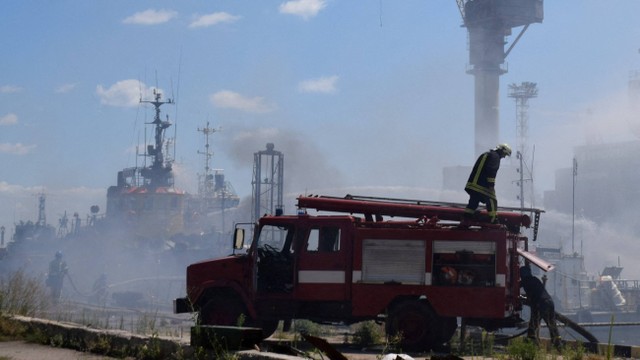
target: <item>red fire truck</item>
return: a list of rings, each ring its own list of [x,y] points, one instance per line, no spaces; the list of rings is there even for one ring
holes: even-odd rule
[[[500,225],[489,224],[486,212],[479,212],[474,222],[461,222],[465,205],[347,195],[343,198],[322,196],[302,196],[298,198],[298,215],[263,216],[255,226],[253,240],[246,253],[195,263],[187,267],[187,296],[174,300],[175,313],[198,312],[198,323],[205,325],[238,325],[238,318],[244,318],[244,325],[262,327],[265,337],[272,335],[281,319],[286,326],[294,319],[306,319],[320,323],[354,323],[371,319],[384,321],[388,336],[400,335],[403,350],[427,350],[449,341],[456,329],[459,317],[466,324],[492,329],[513,327],[522,322],[520,315],[522,304],[519,298],[519,264],[528,260],[549,271],[551,266],[527,252],[528,240],[519,230],[531,226],[531,217],[518,211],[508,211],[502,207],[498,213]],[[234,249],[243,249],[244,231],[237,227],[234,239]],[[533,236],[535,240],[541,210],[527,209],[534,218]]]

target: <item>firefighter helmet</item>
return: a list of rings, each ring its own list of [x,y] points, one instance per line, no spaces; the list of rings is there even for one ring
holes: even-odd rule
[[[457,272],[453,267],[447,266],[445,266],[441,268],[441,275],[443,280],[445,284],[455,284],[457,281]]]
[[[458,274],[458,283],[464,285],[472,285],[475,279],[475,275],[473,271],[469,270],[460,270]]]
[[[511,156],[512,151],[509,145],[505,143],[501,144],[500,144],[494,149],[501,151],[504,155],[505,156]]]

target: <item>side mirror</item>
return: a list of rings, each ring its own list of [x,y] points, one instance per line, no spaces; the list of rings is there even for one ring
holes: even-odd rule
[[[236,250],[240,250],[243,248],[244,244],[244,239],[245,233],[244,229],[240,228],[236,228],[234,231],[233,244],[233,249]]]

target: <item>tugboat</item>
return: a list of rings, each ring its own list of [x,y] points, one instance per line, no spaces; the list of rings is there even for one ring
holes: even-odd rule
[[[159,246],[170,236],[184,232],[184,218],[186,193],[175,187],[172,166],[172,160],[164,154],[163,147],[165,143],[165,131],[172,125],[168,119],[163,121],[160,116],[160,109],[162,105],[175,103],[170,99],[162,101],[160,92],[154,89],[154,101],[141,100],[142,103],[149,103],[153,105],[155,110],[154,122],[148,123],[154,127],[154,144],[147,145],[144,155],[151,159],[151,165],[147,166],[127,168],[118,172],[116,185],[108,188],[105,220],[111,223],[116,222],[128,227],[136,239],[154,243]]]
[[[164,152],[168,142],[165,138],[165,132],[172,125],[168,118],[163,121],[160,115],[160,106],[174,103],[171,99],[163,101],[160,92],[154,90],[154,100],[140,102],[153,104],[155,111],[154,121],[150,123],[154,128],[154,144],[147,145],[144,156],[151,159],[151,165],[147,166],[127,168],[118,172],[117,185],[109,187],[107,197],[106,221],[119,223],[128,228],[137,240],[153,247],[162,246],[169,241],[188,247],[187,240],[195,235],[199,236],[213,231],[207,215],[213,213],[224,215],[224,211],[239,205],[239,198],[230,183],[225,181],[221,169],[212,174],[210,164],[212,154],[209,148],[209,135],[216,131],[208,126],[198,130],[204,133],[206,142],[205,151],[198,152],[205,157],[205,173],[199,174],[198,195],[191,195],[175,187],[172,165],[173,161]]]

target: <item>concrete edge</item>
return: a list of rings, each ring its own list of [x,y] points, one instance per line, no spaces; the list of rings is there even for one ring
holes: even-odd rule
[[[577,341],[571,341],[563,340],[563,344],[568,345],[581,345],[587,352],[603,356],[607,355],[611,351],[612,356],[620,358],[627,358],[640,359],[640,346],[626,345],[620,345],[601,343],[592,343]],[[551,343],[550,339],[541,339],[547,347],[551,347]]]
[[[149,336],[130,333],[122,330],[104,329],[97,329],[56,321],[15,315],[11,316],[0,315],[8,321],[16,323],[26,327],[29,334],[40,334],[47,338],[50,346],[65,348],[91,353],[109,356],[133,356],[144,354],[150,356],[157,355],[156,358],[166,358],[170,355],[175,354],[181,355],[185,358],[190,358],[196,351],[187,339],[181,339],[158,336]],[[263,352],[256,350],[244,350],[240,351],[232,351],[242,360],[300,360],[301,358],[295,356]],[[103,345],[108,344],[108,349]]]
[[[112,349],[131,355],[141,354],[143,352],[157,352],[160,358],[173,354],[182,354],[186,359],[196,351],[190,344],[189,340],[156,336],[150,336],[133,334],[123,330],[103,329],[96,329],[88,327],[82,327],[76,324],[67,323],[50,320],[15,315],[11,316],[0,315],[7,320],[15,322],[27,327],[32,334],[40,333],[50,339],[49,345],[98,354],[109,355],[96,350],[100,350],[99,345],[105,341],[110,344]],[[613,357],[640,358],[640,346],[612,345],[601,343],[597,344],[571,341],[565,341],[566,345],[580,343],[589,352],[605,356],[611,349]],[[242,350],[233,352],[242,360],[300,360],[302,357],[252,350]]]

